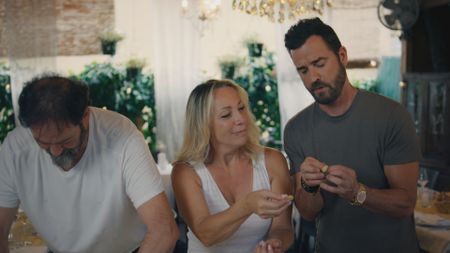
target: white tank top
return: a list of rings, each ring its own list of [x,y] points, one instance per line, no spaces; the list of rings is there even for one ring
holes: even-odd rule
[[[253,252],[257,244],[262,240],[264,240],[269,230],[272,220],[270,219],[262,219],[253,213],[239,228],[231,237],[215,245],[208,248],[204,246],[198,238],[189,230],[187,234],[188,240],[188,253],[246,253]],[[202,162],[194,166],[196,172],[199,176],[201,180],[204,194],[210,213],[214,214],[230,208],[228,203],[225,199],[209,171]],[[264,160],[264,153],[257,154],[256,161],[253,162],[253,191],[264,189],[270,189],[270,182]]]

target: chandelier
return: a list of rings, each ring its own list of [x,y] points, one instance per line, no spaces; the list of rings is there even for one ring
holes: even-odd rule
[[[201,21],[204,22],[214,19],[216,17],[220,10],[220,0],[196,0],[198,1],[192,0],[190,1],[186,0],[182,0],[181,3],[181,11],[183,16],[191,18],[196,18]],[[190,2],[195,2],[198,4],[191,6],[190,6]]]
[[[209,29],[211,25],[211,21],[216,18],[220,11],[220,0],[181,0],[181,12],[182,16],[190,20],[194,27],[199,33],[202,38],[204,36],[205,30]]]
[[[326,5],[329,7],[331,6],[331,0],[232,0],[232,8],[235,10],[239,10],[245,13],[252,15],[258,15],[262,17],[266,16],[271,22],[275,22],[276,15],[278,17],[277,21],[280,23],[284,22],[287,18],[292,20],[296,19],[303,14],[310,12],[316,12],[322,15]]]

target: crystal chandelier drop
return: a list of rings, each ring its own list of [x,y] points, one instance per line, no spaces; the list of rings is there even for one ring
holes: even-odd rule
[[[196,18],[201,21],[203,22],[211,20],[215,18],[219,12],[220,10],[220,0],[196,0],[198,1],[192,0],[190,1],[186,0],[182,0],[181,3],[181,7],[182,15],[186,17],[192,18]],[[197,3],[192,5],[191,7],[191,3]]]
[[[216,18],[220,11],[220,0],[181,0],[181,12],[182,16],[190,20],[195,28],[199,33],[201,37],[204,37],[205,31],[211,27],[211,22]]]
[[[331,0],[232,0],[232,8],[235,10],[239,10],[245,13],[252,15],[258,15],[262,17],[266,16],[270,21],[275,22],[276,17],[278,17],[277,20],[280,23],[284,22],[287,18],[292,20],[296,19],[303,14],[311,12],[316,12],[322,15],[324,10],[326,6],[331,7]]]

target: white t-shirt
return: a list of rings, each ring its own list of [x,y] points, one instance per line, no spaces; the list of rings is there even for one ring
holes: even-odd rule
[[[10,132],[0,150],[0,206],[9,208],[16,207],[20,204],[35,228],[53,252],[128,252],[139,246],[146,232],[146,227],[139,219],[136,209],[142,204],[163,191],[161,177],[142,135],[130,120],[117,113],[101,109],[90,107],[89,139],[85,153],[75,167],[66,172],[54,164],[46,151],[40,148],[28,128],[18,127]]]

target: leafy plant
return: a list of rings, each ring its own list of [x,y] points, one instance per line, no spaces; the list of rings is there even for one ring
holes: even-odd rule
[[[118,104],[120,99],[118,91],[121,87],[125,81],[124,75],[110,63],[99,63],[93,62],[92,64],[86,65],[83,71],[77,76],[73,76],[73,78],[80,80],[88,84],[90,92],[90,101],[93,106],[107,109],[115,111],[119,109]]]
[[[100,41],[105,42],[118,42],[124,39],[124,36],[116,32],[111,30],[107,30],[99,35],[99,37]]]
[[[125,64],[126,68],[132,68],[141,69],[145,67],[146,65],[146,60],[143,58],[130,58]]]
[[[258,35],[254,33],[252,34],[247,34],[243,39],[243,44],[245,47],[249,45],[250,44],[261,44],[262,42]]]
[[[254,34],[250,34],[243,38],[244,46],[247,48],[249,57],[261,57],[263,49],[263,44],[259,38],[258,35]]]
[[[2,143],[8,132],[14,129],[15,125],[14,112],[12,102],[11,90],[10,77],[9,67],[4,63],[0,61],[0,144]]]
[[[115,55],[116,51],[116,44],[120,41],[124,39],[124,36],[116,32],[110,30],[100,34],[99,38],[101,42],[101,47],[103,54],[111,55]]]
[[[231,79],[233,79],[236,71],[243,62],[243,59],[237,56],[233,55],[227,55],[223,56],[218,59],[218,63],[221,70],[222,76],[222,78]]]
[[[218,62],[219,66],[238,66],[242,65],[243,61],[244,60],[240,57],[235,55],[225,55],[223,56],[218,58]]]
[[[370,80],[358,80],[352,81],[352,85],[357,88],[366,90],[378,93],[378,90],[379,82],[377,79],[374,79]]]
[[[248,57],[246,59],[246,66],[242,70],[242,74],[233,79],[244,88],[249,93],[250,106],[262,133],[261,138],[261,142],[265,145],[280,149],[281,147],[281,126],[279,104],[277,82],[275,72],[275,64],[273,58],[273,54],[264,50],[261,58]]]
[[[154,78],[152,74],[141,74],[138,78],[128,81],[126,77],[126,70],[123,68],[117,68],[110,63],[93,63],[86,66],[84,70],[78,75],[73,75],[72,78],[85,82],[90,88],[90,95],[91,105],[102,108],[105,107],[111,110],[121,113],[135,123],[137,127],[141,130],[152,153],[156,154],[156,119],[154,89]]]

